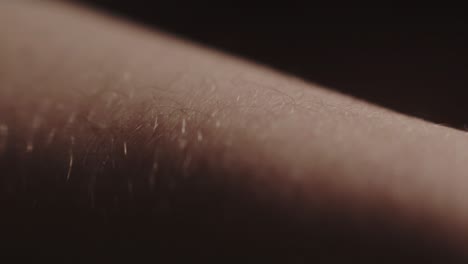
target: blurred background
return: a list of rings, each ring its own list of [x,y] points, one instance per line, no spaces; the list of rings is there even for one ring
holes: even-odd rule
[[[320,84],[394,110],[460,129],[468,128],[468,53],[467,46],[468,34],[466,9],[456,8],[393,8],[389,6],[384,8],[354,8],[331,3],[327,6],[309,1],[291,3],[285,2],[276,6],[272,4],[260,6],[234,4],[223,1],[202,4],[198,1],[134,1],[74,0],[78,2],[93,6],[127,18],[233,54],[239,55]]]

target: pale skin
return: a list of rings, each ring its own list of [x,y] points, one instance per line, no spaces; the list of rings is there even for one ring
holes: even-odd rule
[[[462,262],[460,254],[468,248],[468,203],[466,197],[468,186],[468,136],[463,132],[399,114],[220,52],[63,3],[36,1],[1,1],[0,6],[0,151],[1,199],[9,229],[5,231],[14,248],[45,235],[71,243],[52,242],[67,254],[74,250],[103,254],[97,241],[111,241],[116,249],[132,240],[205,257],[254,253],[262,259],[321,260],[327,263],[342,260],[366,261],[444,259],[451,257]]]

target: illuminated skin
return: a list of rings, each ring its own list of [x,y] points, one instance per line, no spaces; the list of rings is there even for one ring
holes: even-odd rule
[[[318,260],[328,261],[356,259],[372,261],[386,259],[405,260],[442,259],[467,249],[468,205],[465,198],[467,187],[468,141],[465,133],[392,112],[251,63],[156,32],[146,30],[64,4],[34,1],[1,1],[0,9],[0,193],[5,215],[1,220],[12,249],[35,247],[44,237],[63,254],[107,254],[119,257],[120,248],[140,253],[140,246],[171,250],[207,257],[232,253],[256,255],[259,259]],[[104,243],[113,253],[100,251]],[[445,251],[446,245],[455,252]]]

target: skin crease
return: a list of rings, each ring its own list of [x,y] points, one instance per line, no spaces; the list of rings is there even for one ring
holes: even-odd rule
[[[43,1],[1,1],[0,6],[0,187],[3,241],[8,241],[7,254],[30,254],[35,257],[52,255],[67,259],[116,260],[150,257],[177,260],[212,260],[225,257],[248,256],[253,259],[294,263],[313,261],[320,263],[381,263],[410,262],[463,263],[468,231],[468,205],[465,200],[468,157],[466,133],[392,112],[261,66],[156,32],[149,31],[69,4]]]

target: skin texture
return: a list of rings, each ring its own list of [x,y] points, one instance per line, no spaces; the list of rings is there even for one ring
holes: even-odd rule
[[[37,1],[1,1],[0,6],[0,190],[2,214],[2,240],[8,241],[5,254],[32,256],[56,256],[65,260],[113,261],[150,258],[177,261],[241,259],[275,261],[290,263],[355,263],[436,262],[463,263],[468,231],[468,205],[466,201],[468,143],[466,133],[392,112],[231,56],[176,39],[163,33],[150,31],[64,3]]]

